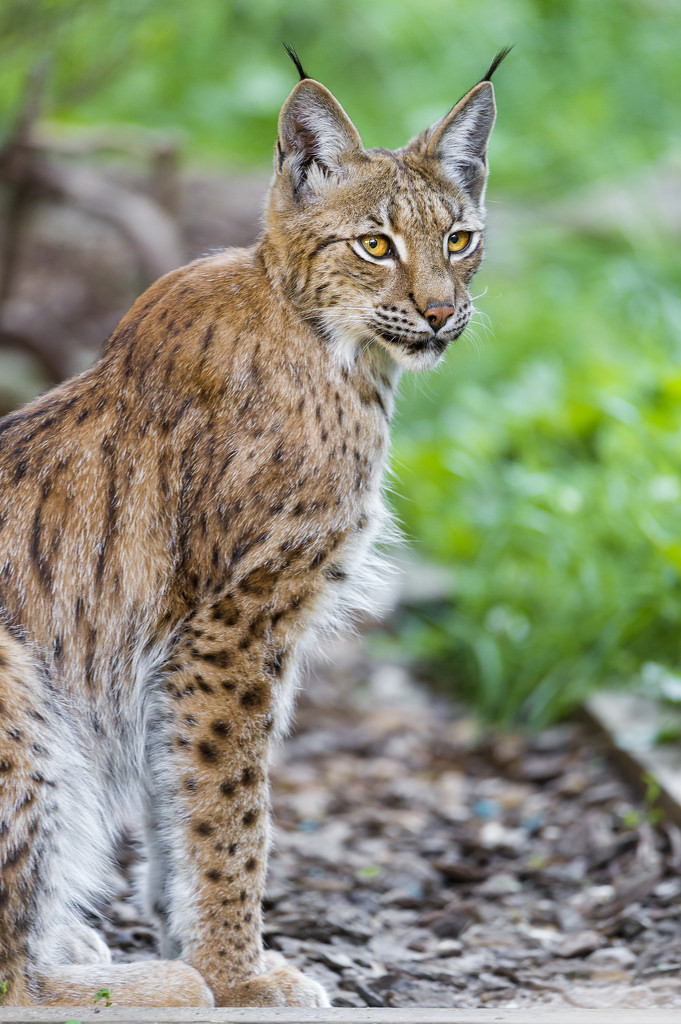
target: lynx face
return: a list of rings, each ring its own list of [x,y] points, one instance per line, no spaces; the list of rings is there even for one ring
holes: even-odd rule
[[[351,366],[360,350],[379,345],[395,362],[411,369],[426,369],[436,365],[450,342],[462,334],[472,313],[468,284],[482,261],[487,142],[496,116],[491,83],[481,81],[443,119],[399,150],[363,149],[356,130],[332,95],[318,83],[305,78],[296,88],[282,111],[277,148],[277,172],[270,199],[268,232],[286,269],[285,285],[299,311],[331,341],[340,360]]]

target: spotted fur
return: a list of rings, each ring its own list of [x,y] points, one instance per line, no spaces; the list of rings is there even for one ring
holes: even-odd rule
[[[94,367],[0,422],[0,979],[9,981],[6,1004],[89,1003],[100,986],[109,987],[117,1004],[329,1005],[321,987],[261,948],[261,905],[269,838],[268,759],[273,738],[287,729],[300,657],[367,599],[373,570],[372,542],[387,524],[380,491],[399,369],[432,367],[467,324],[472,310],[467,285],[482,260],[487,140],[495,117],[492,86],[479,82],[442,120],[397,152],[363,149],[356,130],[329,91],[307,77],[299,82],[282,109],[265,231],[255,247],[204,258],[159,280],[134,304]],[[150,851],[148,906],[160,925],[163,962],[111,967],[106,949],[80,921],[81,910],[105,890],[111,847],[125,819],[142,814]],[[390,256],[376,260],[360,241],[373,233],[390,240]],[[470,232],[467,252],[449,254],[447,239],[454,230]]]

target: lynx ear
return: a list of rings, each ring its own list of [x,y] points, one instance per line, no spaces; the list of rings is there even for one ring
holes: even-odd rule
[[[276,150],[276,168],[279,173],[287,166],[293,178],[295,188],[297,192],[315,167],[323,174],[332,173],[339,170],[348,151],[361,151],[362,145],[359,134],[341,106],[324,86],[314,80],[305,78],[298,83],[283,106],[279,120],[279,129]]]
[[[411,145],[425,157],[437,160],[444,175],[479,201],[483,198],[487,175],[487,145],[494,124],[496,113],[493,88],[490,82],[482,81],[472,88],[447,115],[416,139]]]

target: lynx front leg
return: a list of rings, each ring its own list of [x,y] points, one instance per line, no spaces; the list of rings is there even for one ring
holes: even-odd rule
[[[212,988],[217,1005],[329,1005],[322,988],[280,960],[273,964],[262,951],[261,902],[264,888],[269,837],[269,792],[268,771],[270,740],[276,714],[277,680],[283,655],[277,659],[262,639],[251,636],[248,645],[228,640],[212,618],[204,622],[195,616],[190,636],[168,670],[166,687],[170,724],[164,741],[152,756],[159,806],[155,809],[171,840],[171,874],[167,890],[170,934],[179,943],[182,959],[196,968]]]

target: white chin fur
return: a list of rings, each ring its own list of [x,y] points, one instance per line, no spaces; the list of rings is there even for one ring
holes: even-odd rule
[[[377,344],[391,359],[397,365],[412,371],[424,371],[435,367],[445,354],[432,347],[424,348],[421,352],[411,353],[398,343],[390,343],[369,333],[364,325],[347,323],[341,325],[334,323],[332,317],[323,317],[324,326],[335,356],[341,365],[351,369],[360,353]]]

